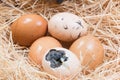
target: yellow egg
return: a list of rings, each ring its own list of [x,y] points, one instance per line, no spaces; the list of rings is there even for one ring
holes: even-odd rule
[[[103,62],[104,55],[104,51],[103,47],[101,43],[98,39],[98,38],[95,37],[91,35],[86,35],[88,36],[84,36],[78,39],[74,42],[73,43],[70,48],[69,50],[70,50],[76,54],[81,61],[81,63],[84,67],[84,71],[88,71],[89,73],[89,70],[93,70],[99,65]]]

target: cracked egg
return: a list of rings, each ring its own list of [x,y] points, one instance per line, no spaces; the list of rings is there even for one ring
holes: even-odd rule
[[[76,75],[79,71],[80,67],[80,63],[78,57],[73,53],[67,49],[63,48],[56,47],[56,48],[49,49],[44,55],[42,62],[42,67],[43,65],[44,70],[50,74],[51,74],[57,77],[62,80],[70,79],[72,77]]]

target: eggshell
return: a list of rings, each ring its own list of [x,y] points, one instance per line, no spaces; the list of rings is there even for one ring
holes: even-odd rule
[[[37,39],[45,35],[46,33],[48,24],[46,19],[39,15],[33,14],[26,14],[24,15],[23,15],[14,22],[13,23],[11,26],[12,35],[13,39],[14,42],[19,44],[20,45],[25,46],[29,46]]]
[[[41,65],[42,61],[43,54],[45,54],[45,52],[51,48],[57,47],[61,47],[63,46],[59,43],[60,42],[55,39],[49,36],[45,36],[47,37],[43,37],[38,39],[31,45],[30,50],[28,54],[29,59],[35,63],[39,65]]]
[[[62,80],[66,80],[66,79],[70,80],[70,78],[74,76],[78,73],[79,73],[80,67],[80,63],[78,57],[73,53],[67,49],[63,48],[55,47],[57,48],[53,48],[49,50],[45,53],[42,61],[42,65],[45,71],[52,75],[56,76],[57,77]]]
[[[48,30],[51,35],[56,38],[62,41],[67,41],[65,42],[73,41],[81,36],[85,35],[87,32],[87,30],[88,26],[82,18],[78,16],[71,13],[65,12],[61,12],[63,13],[60,13],[53,15],[49,21],[48,22]]]
[[[103,47],[101,43],[98,39],[98,38],[91,35],[86,35],[88,36],[84,36],[78,39],[74,42],[73,43],[70,48],[69,50],[70,50],[78,56],[81,61],[82,65],[86,68],[84,70],[86,74],[87,70],[89,73],[89,70],[93,70],[99,65],[103,62],[104,55],[104,51]]]

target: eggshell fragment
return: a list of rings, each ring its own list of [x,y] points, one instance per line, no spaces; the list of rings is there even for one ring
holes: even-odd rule
[[[95,37],[91,35],[86,35],[88,36],[84,36],[76,40],[71,46],[69,50],[70,50],[76,54],[79,58],[80,59],[82,64],[85,68],[84,70],[86,74],[86,71],[88,74],[89,70],[93,70],[99,65],[103,62],[104,55],[104,51],[103,47],[101,43],[98,39],[98,38]]]
[[[45,53],[42,61],[42,65],[45,71],[48,72],[48,73],[53,75],[57,77],[62,80],[70,79],[71,77],[75,76],[77,72],[79,72],[80,67],[80,63],[78,57],[73,53],[67,49],[63,48],[55,47],[57,48],[53,48],[49,50]]]
[[[28,55],[29,59],[35,63],[39,65],[41,65],[42,61],[42,58],[46,51],[50,49],[51,48],[57,47],[61,47],[63,46],[59,43],[60,42],[55,39],[51,37],[47,36],[45,37],[43,37],[38,39],[31,45],[29,54]]]
[[[37,39],[45,35],[46,33],[48,24],[46,19],[39,15],[33,14],[26,14],[24,15],[23,15],[14,22],[13,23],[11,26],[12,35],[13,39],[14,42],[19,44],[20,45],[25,46],[29,46]]]
[[[77,16],[78,15],[75,15],[71,13],[66,12],[62,12],[62,13],[55,14],[55,15],[51,17],[51,18],[48,22],[48,30],[51,35],[56,38],[62,41],[67,41],[65,42],[73,41],[81,36],[85,35],[87,32],[87,28],[88,26],[82,18]]]

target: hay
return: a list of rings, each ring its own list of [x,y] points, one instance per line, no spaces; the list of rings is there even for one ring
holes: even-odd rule
[[[26,13],[32,13],[41,14],[47,18],[47,19],[51,19],[49,18],[56,13],[66,11],[71,12],[83,18],[89,25],[89,29],[88,33],[93,35],[99,38],[103,45],[105,50],[104,63],[102,64],[93,71],[89,75],[85,75],[80,72],[72,79],[75,80],[120,80],[120,1],[118,0],[70,0],[66,0],[61,4],[56,4],[53,2],[51,2],[55,0],[1,0],[0,3],[0,80],[50,80],[58,80],[57,78],[49,74],[48,74],[34,65],[32,65],[27,57],[27,53],[29,52],[29,48],[23,47],[13,43],[12,39],[11,32],[9,29],[10,24],[17,19],[17,18]]]

